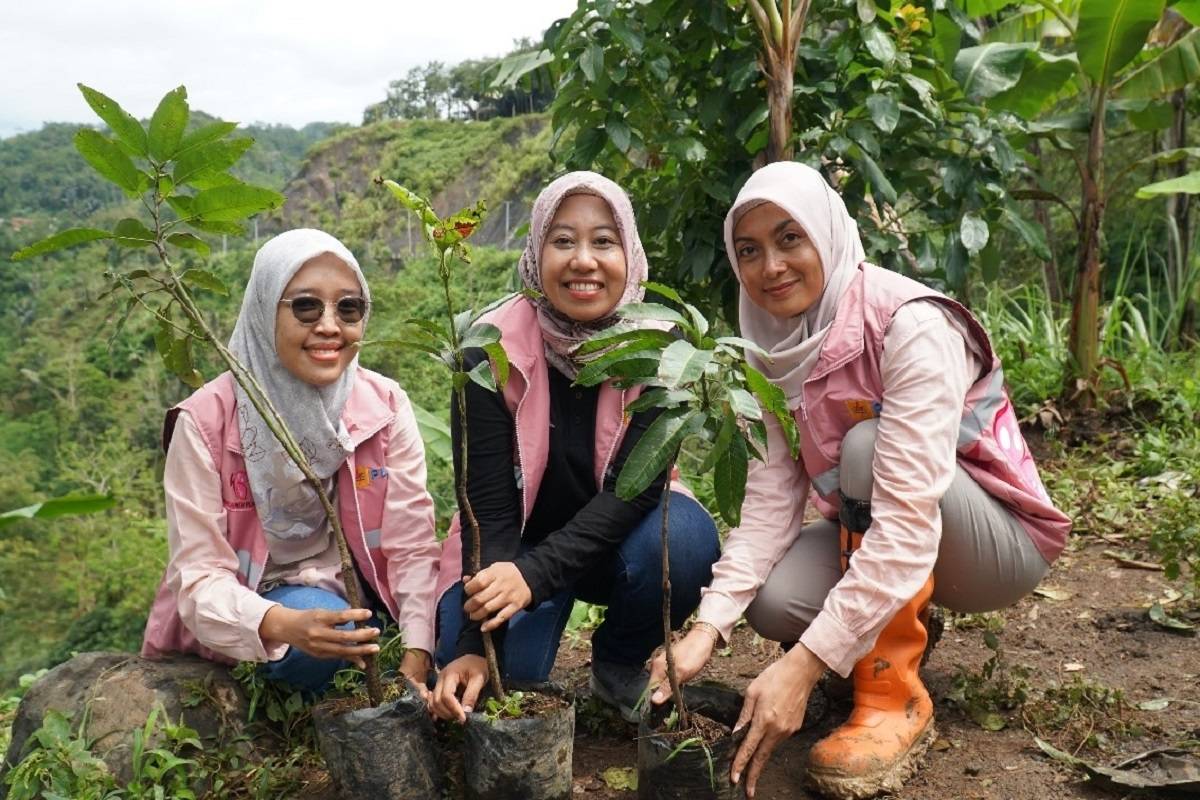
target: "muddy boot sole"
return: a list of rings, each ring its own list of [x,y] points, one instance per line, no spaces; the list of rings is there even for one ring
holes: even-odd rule
[[[867,800],[883,793],[898,793],[905,783],[918,769],[920,761],[936,737],[936,731],[931,717],[929,724],[908,749],[896,762],[875,773],[851,776],[830,770],[808,770],[806,777],[807,784],[829,800]]]

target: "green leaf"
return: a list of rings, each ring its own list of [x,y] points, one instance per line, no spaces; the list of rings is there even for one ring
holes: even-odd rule
[[[1136,195],[1139,199],[1146,199],[1166,194],[1200,194],[1200,171],[1195,171],[1183,176],[1146,185],[1137,190]]]
[[[251,138],[245,137],[226,141],[217,141],[193,148],[177,157],[172,175],[172,179],[177,186],[192,182],[195,178],[224,171],[237,162],[255,141]]]
[[[238,122],[217,121],[202,126],[184,135],[175,154],[174,158],[179,159],[192,150],[222,138],[237,128]]]
[[[736,417],[731,409],[726,407],[716,436],[704,460],[698,469],[697,474],[704,475],[710,472],[714,467],[717,459],[727,448],[734,435],[738,433],[738,429]]]
[[[191,212],[202,222],[237,222],[261,212],[274,210],[282,206],[285,200],[284,196],[272,190],[247,184],[232,185],[200,191],[191,201]]]
[[[585,77],[589,83],[594,83],[603,71],[604,67],[604,49],[597,43],[594,42],[586,48],[579,58],[579,65]]]
[[[660,387],[656,387],[644,392],[625,407],[625,414],[633,414],[651,408],[659,407],[668,408],[692,401],[696,397],[692,392],[684,390],[667,390]]]
[[[177,233],[171,235],[167,238],[167,242],[178,247],[195,251],[207,256],[211,251],[209,244],[193,234],[187,233]]]
[[[592,354],[626,342],[639,342],[645,349],[664,348],[677,339],[670,332],[656,329],[644,328],[623,329],[615,325],[600,332],[582,343],[576,352],[580,356]]]
[[[187,284],[211,291],[222,296],[229,296],[228,289],[220,278],[211,272],[195,268],[186,270],[180,278]]]
[[[679,293],[671,287],[664,284],[652,281],[643,281],[642,286],[648,291],[652,292],[681,305],[685,302]]]
[[[626,501],[632,500],[648,487],[673,461],[683,440],[691,432],[694,421],[698,419],[697,412],[686,408],[666,410],[655,419],[630,452],[617,480],[616,489],[617,496]]]
[[[694,162],[704,161],[707,156],[707,149],[700,140],[690,136],[671,138],[668,144],[668,150],[683,161]]]
[[[754,353],[767,360],[772,359],[766,350],[756,343],[750,340],[741,337],[733,336],[724,336],[716,339],[717,345],[724,345],[733,348],[739,348]]]
[[[762,419],[763,413],[761,407],[750,392],[735,387],[728,390],[731,410],[740,418],[751,420],[757,420]]]
[[[955,58],[953,74],[967,96],[974,100],[990,98],[1017,85],[1025,65],[1027,54],[1033,45],[1022,43],[1016,44],[994,42],[961,49]]]
[[[714,492],[719,512],[724,521],[731,527],[737,527],[740,523],[740,517],[745,495],[749,456],[745,439],[738,433],[730,439],[728,447],[723,450],[716,461],[714,472]]]
[[[1162,97],[1175,91],[1200,82],[1200,29],[1191,31],[1149,61],[1134,69],[1117,84],[1114,90],[1114,96],[1123,99],[1148,99]]]
[[[496,378],[492,371],[491,365],[486,361],[482,361],[474,367],[467,373],[467,377],[473,382],[487,390],[493,392],[498,390]]]
[[[652,359],[656,362],[662,351],[657,348],[646,349],[639,340],[634,340],[629,343],[606,352],[585,364],[576,377],[575,383],[584,386],[591,386],[613,377],[612,369],[621,362],[631,360]]]
[[[1002,213],[1002,220],[1008,228],[1018,234],[1021,238],[1035,253],[1041,260],[1050,260],[1052,256],[1042,226],[1027,221],[1011,208],[1005,208]]]
[[[499,389],[503,389],[506,385],[510,372],[510,363],[505,350],[500,342],[494,342],[483,345],[483,349],[487,352]]]
[[[416,214],[426,226],[436,226],[440,224],[441,220],[432,208],[429,202],[423,197],[392,180],[384,180],[383,184],[405,207]]]
[[[989,239],[989,229],[986,221],[972,213],[967,213],[961,218],[959,235],[961,242],[971,256],[975,256],[986,246]]]
[[[751,137],[755,130],[759,128],[768,118],[769,114],[769,106],[765,103],[763,103],[752,112],[745,117],[736,130],[734,135],[737,140],[743,142],[747,142]]]
[[[878,26],[873,24],[862,26],[862,35],[863,41],[871,55],[886,68],[891,68],[895,63],[897,56],[896,46],[891,37]]]
[[[1200,27],[1200,0],[1181,0],[1170,6],[1174,11],[1184,17],[1188,22],[1194,26]]]
[[[1011,111],[1025,119],[1032,119],[1053,103],[1076,73],[1077,61],[1073,54],[1059,57],[1039,50],[1028,50],[1024,68],[1016,85],[991,97],[986,103],[989,108]]]
[[[1098,85],[1106,85],[1117,72],[1135,58],[1145,44],[1147,36],[1162,15],[1165,4],[1164,0],[1081,0],[1075,42],[1081,67],[1085,74]]]
[[[630,146],[631,140],[631,131],[625,120],[619,114],[613,113],[608,115],[605,124],[605,128],[610,140],[617,149],[623,153],[627,152]]]
[[[452,463],[452,446],[451,431],[447,422],[415,404],[411,405],[423,441],[427,452],[431,453],[436,457],[447,464]]]
[[[895,98],[889,95],[873,94],[867,98],[866,105],[876,126],[885,133],[891,133],[895,128],[899,120],[900,114],[899,105]]]
[[[858,145],[854,145],[848,154],[852,160],[856,162],[873,191],[878,193],[882,199],[893,205],[897,202],[897,194],[894,187],[874,160]]]
[[[92,228],[74,228],[61,232],[14,252],[11,257],[12,261],[18,261],[78,245],[87,242],[112,238],[112,234],[104,230]]]
[[[115,101],[103,94],[79,82],[78,87],[90,107],[112,130],[118,139],[139,155],[146,156],[148,147],[146,132],[138,120],[128,113]]]
[[[644,46],[644,40],[642,35],[639,31],[629,27],[622,19],[609,19],[609,26],[615,38],[619,41],[635,56],[640,55]]]
[[[75,147],[87,162],[103,177],[115,184],[125,192],[127,196],[134,198],[148,187],[146,176],[136,167],[128,155],[112,141],[94,130],[85,128],[78,131],[74,138]]]
[[[703,374],[705,368],[715,355],[712,350],[699,350],[686,340],[676,340],[663,351],[657,375],[667,389],[677,389],[697,381]]]
[[[49,500],[24,507],[0,513],[0,528],[24,519],[47,519],[69,515],[88,514],[95,513],[109,509],[116,505],[116,500],[110,495],[92,495],[66,496]]]
[[[164,95],[150,120],[148,143],[150,156],[161,163],[170,160],[177,152],[187,125],[189,114],[186,87],[180,86]]]
[[[501,330],[493,324],[481,322],[475,322],[463,333],[461,344],[462,349],[481,348],[501,341]],[[470,314],[468,310],[466,319],[470,319]]]
[[[687,321],[681,314],[666,306],[654,303],[632,303],[621,307],[619,312],[622,319],[634,321],[647,320],[654,320],[668,322],[681,326],[687,326]]]
[[[969,257],[968,253],[961,240],[959,232],[954,232],[947,237],[946,243],[943,249],[941,265],[946,275],[947,282],[955,289],[959,289],[964,285]]]
[[[113,238],[119,246],[130,248],[138,248],[153,245],[156,240],[155,234],[140,221],[134,218],[126,218],[120,220],[113,229]]]

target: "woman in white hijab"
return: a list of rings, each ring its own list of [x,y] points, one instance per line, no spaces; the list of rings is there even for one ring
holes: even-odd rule
[[[300,228],[275,236],[258,251],[229,348],[259,381],[321,479],[339,515],[368,608],[350,608],[345,599],[337,542],[316,492],[285,453],[230,372],[224,373],[169,411],[163,437],[167,455],[164,477],[170,557],[146,630],[142,654],[153,658],[168,652],[194,652],[219,661],[262,661],[267,677],[315,692],[325,687],[338,669],[376,651],[381,622],[395,619],[409,648],[400,669],[422,687],[431,665],[437,548],[432,501],[426,490],[423,446],[408,398],[396,383],[358,365],[357,353],[370,311],[370,291],[354,257],[338,240],[321,231]]]
[[[774,163],[756,172],[741,190],[724,223],[727,254],[739,280],[741,333],[771,354],[748,357],[787,397],[800,433],[800,459],[791,458],[780,426],[769,424],[769,460],[751,465],[741,526],[730,533],[689,633],[677,647],[676,661],[684,681],[696,675],[742,614],[762,636],[784,643],[789,651],[750,684],[738,726],[750,726],[732,765],[735,782],[746,772],[748,796],[776,744],[800,727],[811,688],[827,668],[854,681],[854,710],[848,721],[812,748],[807,779],[827,797],[858,798],[899,789],[934,736],[932,703],[917,672],[927,646],[927,610],[930,599],[957,611],[985,611],[1009,605],[1033,589],[1062,549],[1071,524],[1046,495],[1004,389],[1002,369],[984,330],[962,305],[910,279],[867,264],[855,221],[818,171],[796,163]],[[805,526],[802,521],[811,488],[823,519]],[[660,655],[650,681],[660,683],[666,669]],[[651,701],[663,702],[667,693],[659,688]]]

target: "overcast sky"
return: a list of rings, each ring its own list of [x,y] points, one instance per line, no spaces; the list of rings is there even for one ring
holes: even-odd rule
[[[216,0],[0,0],[0,137],[37,129],[46,121],[92,122],[96,119],[75,87],[81,81],[111,96],[138,118],[148,118],[162,94],[178,85],[186,84],[191,106],[228,120],[299,125],[313,121],[360,122],[364,107],[385,97],[387,83],[412,67],[435,59],[451,65],[465,59],[504,54],[519,37],[537,38],[551,22],[572,12],[574,0]]]

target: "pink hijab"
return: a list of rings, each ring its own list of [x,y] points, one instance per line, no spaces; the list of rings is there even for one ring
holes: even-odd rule
[[[540,192],[533,205],[528,237],[518,268],[524,286],[537,292],[538,297],[532,301],[536,307],[548,362],[573,380],[581,367],[573,356],[581,343],[599,331],[608,328],[620,319],[619,309],[628,303],[640,301],[644,295],[642,284],[648,277],[648,263],[638,233],[631,203],[625,192],[610,179],[591,171],[575,171],[557,178]],[[545,237],[559,207],[566,198],[576,194],[590,194],[601,198],[608,204],[617,226],[626,261],[626,282],[622,296],[612,312],[600,319],[584,322],[573,320],[555,309],[545,297],[541,274],[540,256]]]
[[[783,390],[793,411],[799,406],[803,383],[816,362],[823,342],[835,317],[839,302],[865,257],[856,222],[849,214],[841,198],[817,170],[795,162],[776,162],[763,167],[753,174],[741,190],[725,219],[724,232],[727,255],[740,284],[741,280],[733,239],[733,230],[738,220],[753,207],[770,202],[783,209],[802,227],[816,248],[823,268],[824,286],[822,294],[815,304],[798,316],[783,318],[774,316],[754,303],[748,296],[743,285],[738,298],[741,334],[764,348],[771,356],[770,362],[753,353],[747,353],[749,362]]]

